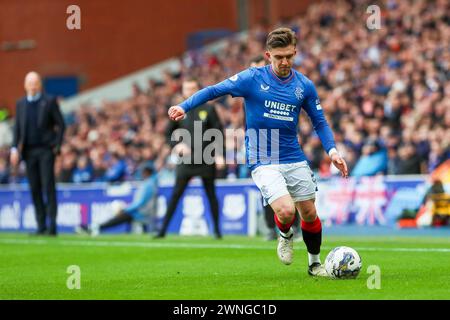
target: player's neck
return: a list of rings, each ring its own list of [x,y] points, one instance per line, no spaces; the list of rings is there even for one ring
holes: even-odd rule
[[[285,80],[291,76],[292,72],[292,70],[289,70],[289,72],[286,76],[282,75],[279,74],[272,66],[272,64],[270,67],[275,76],[276,76],[281,80]]]

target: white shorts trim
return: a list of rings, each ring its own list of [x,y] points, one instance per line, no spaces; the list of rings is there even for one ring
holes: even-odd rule
[[[295,204],[295,202],[310,200],[314,200],[315,198],[315,193],[313,193],[311,194],[302,196],[292,197],[292,198]]]

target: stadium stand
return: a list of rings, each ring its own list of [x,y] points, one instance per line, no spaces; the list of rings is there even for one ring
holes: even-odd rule
[[[329,122],[333,129],[339,149],[348,162],[352,175],[403,174],[428,174],[450,157],[450,96],[449,67],[450,18],[446,1],[419,1],[389,1],[383,11],[383,24],[381,30],[373,32],[360,23],[368,2],[328,1],[312,4],[304,16],[300,16],[283,23],[296,31],[299,39],[298,52],[295,58],[295,67],[315,82]],[[170,176],[173,170],[165,144],[164,132],[168,122],[167,107],[181,102],[180,85],[184,75],[199,78],[205,86],[218,82],[244,69],[252,58],[264,51],[264,40],[268,30],[258,27],[247,32],[244,37],[229,36],[219,50],[189,50],[178,59],[179,70],[163,70],[160,80],[148,79],[144,86],[142,82],[133,84],[131,97],[117,101],[103,100],[99,106],[87,102],[65,115],[68,123],[62,154],[55,165],[59,182],[119,181],[134,180],[141,164],[152,160],[158,168]],[[300,142],[313,167],[323,179],[336,174],[306,116],[300,119]],[[225,128],[243,129],[244,119],[242,100],[225,97],[214,102]],[[24,182],[23,168],[11,173],[7,163],[9,146],[0,147],[1,183]],[[248,178],[249,174],[244,165],[228,165],[224,177]],[[88,180],[79,179],[74,173],[88,168]],[[229,143],[226,150],[232,151],[235,146]],[[117,175],[111,176],[113,170],[121,171]]]

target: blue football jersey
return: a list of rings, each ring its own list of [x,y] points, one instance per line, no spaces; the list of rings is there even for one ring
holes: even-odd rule
[[[204,88],[179,105],[187,112],[193,108],[215,98],[228,94],[234,97],[243,97],[245,102],[246,128],[246,161],[251,171],[260,165],[280,163],[292,163],[307,160],[299,144],[297,136],[297,129],[300,112],[303,108],[310,118],[314,128],[327,152],[335,146],[334,138],[325,118],[314,84],[305,76],[294,69],[287,78],[279,78],[273,71],[271,65],[257,68],[251,67],[215,85]]]

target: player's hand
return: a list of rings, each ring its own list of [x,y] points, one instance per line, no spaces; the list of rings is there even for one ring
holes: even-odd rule
[[[14,150],[16,151],[11,151],[10,158],[10,162],[13,167],[16,167],[18,165],[19,161],[19,155],[18,151]]]
[[[169,108],[168,113],[170,119],[174,121],[179,121],[185,118],[186,114],[184,110],[179,106],[173,106]]]
[[[331,159],[335,167],[341,172],[342,176],[342,177],[347,178],[348,176],[348,170],[347,165],[345,161],[339,154],[340,153],[334,153],[331,155]]]

